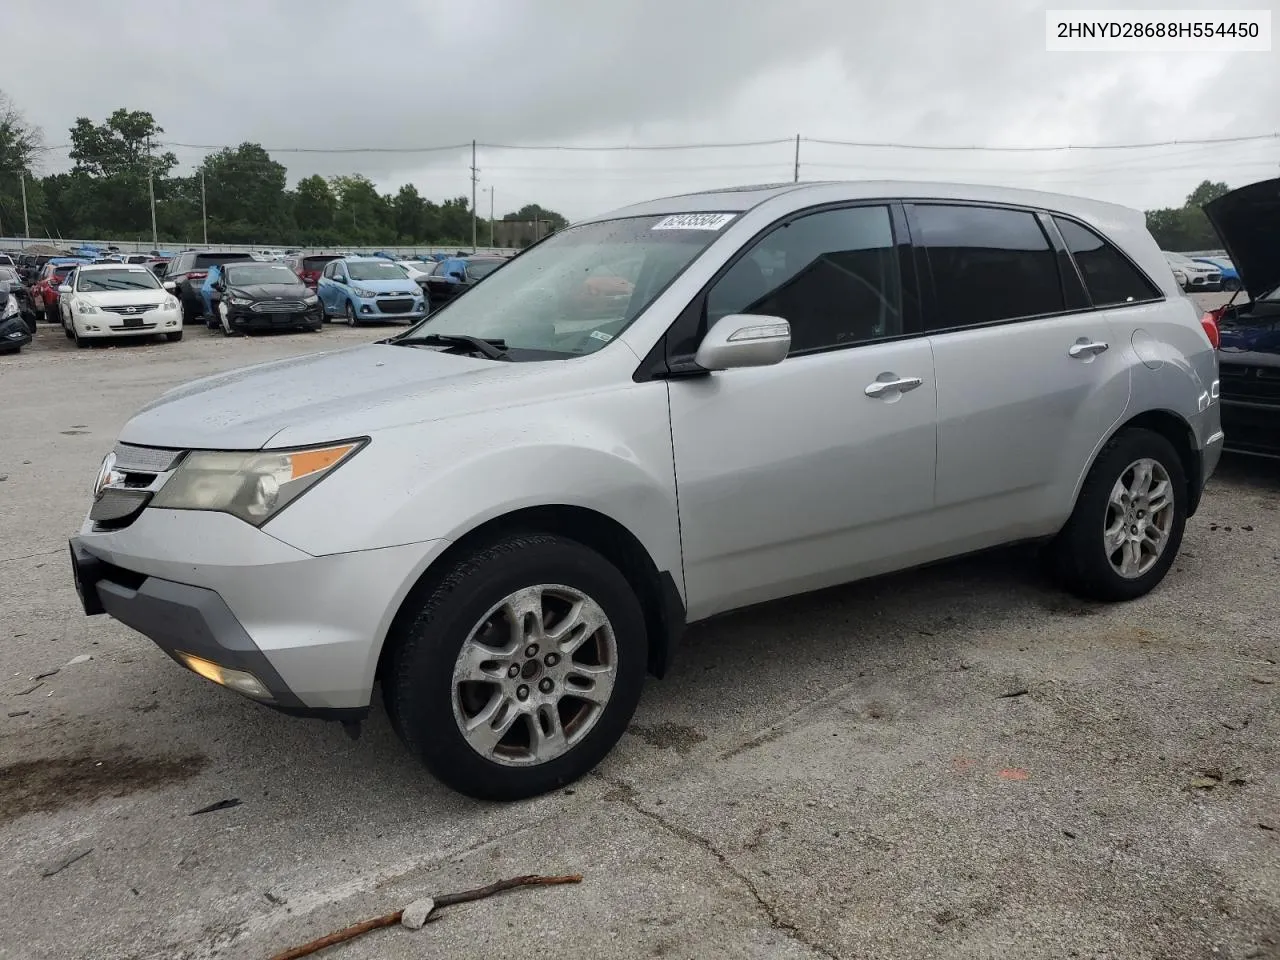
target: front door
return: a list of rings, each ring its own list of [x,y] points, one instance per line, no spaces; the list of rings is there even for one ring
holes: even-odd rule
[[[691,619],[908,565],[933,538],[926,519],[933,500],[937,405],[931,351],[926,339],[908,337],[903,328],[902,285],[888,207],[860,206],[808,214],[781,225],[760,239],[705,295],[708,325],[730,312],[780,316],[792,324],[792,353],[777,366],[723,371],[706,377],[674,380],[669,386],[688,611]]]

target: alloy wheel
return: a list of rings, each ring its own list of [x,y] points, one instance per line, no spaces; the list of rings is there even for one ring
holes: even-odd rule
[[[1103,532],[1106,553],[1113,570],[1125,579],[1136,579],[1147,573],[1159,560],[1169,540],[1175,516],[1175,502],[1170,478],[1162,463],[1150,458],[1142,458],[1131,463],[1116,481],[1109,496]]]
[[[579,590],[565,585],[543,584],[515,591],[489,610],[464,641],[453,669],[453,715],[468,745],[487,760],[509,766],[534,766],[552,761],[577,745],[599,721],[612,695],[618,667],[618,645],[613,628],[601,605]]]

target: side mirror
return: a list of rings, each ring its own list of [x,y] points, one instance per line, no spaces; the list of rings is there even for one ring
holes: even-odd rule
[[[58,286],[57,291],[60,294],[68,294],[72,292],[72,287],[67,284],[62,284]]]
[[[163,288],[170,292],[175,292],[177,288],[175,281],[163,281]]]
[[[717,321],[704,337],[695,354],[695,363],[707,370],[723,370],[744,367],[770,366],[781,362],[789,352],[791,340],[789,322],[779,317],[742,314],[730,314]]]

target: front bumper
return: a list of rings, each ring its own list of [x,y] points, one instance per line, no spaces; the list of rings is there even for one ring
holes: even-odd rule
[[[309,555],[227,514],[147,508],[128,527],[98,532],[89,520],[69,543],[76,584],[87,615],[105,613],[143,634],[179,663],[184,653],[252,674],[271,694],[261,703],[290,714],[337,719],[357,719],[367,711],[381,645],[401,601],[422,571],[447,544],[437,541],[323,556]]]
[[[419,297],[415,306],[409,311],[396,312],[384,311],[376,299],[365,300],[361,299],[353,300],[357,320],[366,321],[401,322],[413,323],[423,319],[427,314],[426,303]]]
[[[76,329],[82,339],[128,336],[136,336],[178,332],[183,329],[182,314],[179,308],[171,311],[152,310],[130,316],[103,311],[92,314],[76,314],[75,319]]]
[[[322,326],[324,322],[323,310],[318,302],[302,312],[275,313],[257,312],[248,307],[228,307],[228,321],[233,329],[245,331],[263,331],[277,329],[298,329]]]

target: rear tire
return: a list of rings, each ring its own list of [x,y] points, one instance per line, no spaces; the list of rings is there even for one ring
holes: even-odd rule
[[[1175,560],[1184,532],[1189,495],[1184,467],[1175,448],[1164,436],[1146,429],[1132,428],[1121,431],[1106,444],[1086,477],[1070,519],[1048,549],[1053,570],[1066,587],[1078,596],[1099,601],[1124,601],[1143,596],[1160,583]],[[1142,471],[1151,473],[1144,492]]]
[[[1235,292],[1241,289],[1242,285],[1241,280],[1237,278],[1228,278],[1223,283],[1223,290],[1230,292]]]
[[[60,322],[60,314],[57,308],[55,308],[45,305],[43,309],[44,317],[46,323],[52,324]]]
[[[598,553],[574,541],[544,534],[526,534],[480,547],[453,564],[436,583],[412,598],[391,632],[382,678],[383,697],[394,728],[409,748],[438,779],[457,791],[484,800],[516,800],[541,794],[577,780],[597,765],[619,740],[638,703],[646,670],[647,639],[641,605],[624,576]],[[484,716],[491,716],[505,731],[484,742]],[[455,669],[483,679],[455,682]],[[575,691],[592,691],[591,699],[577,697]],[[581,637],[571,648],[560,644]]]

